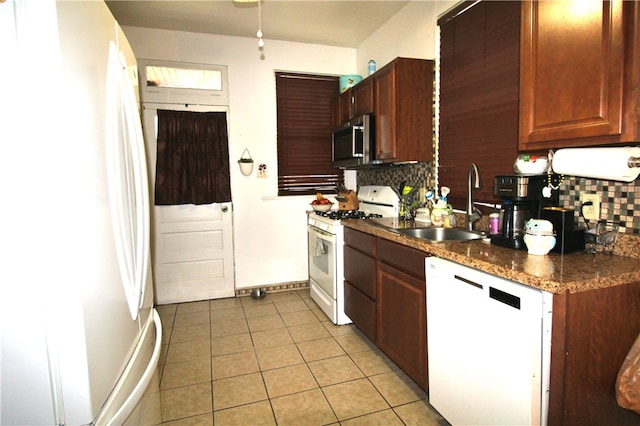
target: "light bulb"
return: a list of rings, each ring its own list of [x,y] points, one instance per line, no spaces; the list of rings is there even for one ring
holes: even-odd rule
[[[264,42],[262,38],[259,38],[258,42],[258,46],[261,47],[263,47],[264,46]]]
[[[256,35],[258,38],[262,38],[263,36],[263,34],[261,30],[259,28],[256,34]]]

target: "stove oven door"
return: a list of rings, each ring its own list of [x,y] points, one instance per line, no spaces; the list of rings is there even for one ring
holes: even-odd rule
[[[335,300],[336,286],[336,236],[312,226],[308,226],[308,245],[309,267],[309,275],[312,287],[314,285],[319,286],[330,299]]]

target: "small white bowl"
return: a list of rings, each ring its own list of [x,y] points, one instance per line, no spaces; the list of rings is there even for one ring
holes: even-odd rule
[[[331,209],[333,204],[331,203],[327,204],[311,204],[311,206],[315,212],[316,211],[325,212],[330,210]]]
[[[538,255],[546,255],[549,251],[555,247],[556,241],[556,237],[552,235],[538,234],[526,232],[523,239],[526,246],[529,254]]]
[[[548,158],[543,156],[527,155],[520,155],[516,160],[514,164],[514,170],[517,174],[528,175],[538,175],[547,173],[549,167]]]

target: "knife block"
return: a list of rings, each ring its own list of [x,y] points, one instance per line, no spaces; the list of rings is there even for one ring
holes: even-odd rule
[[[346,193],[342,194],[338,194],[342,201],[339,201],[339,210],[347,210],[345,211],[353,210],[357,210],[359,207],[359,203],[357,198],[357,194],[352,190],[350,190]]]

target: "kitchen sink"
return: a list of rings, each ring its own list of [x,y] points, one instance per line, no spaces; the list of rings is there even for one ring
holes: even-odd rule
[[[431,242],[462,241],[467,241],[485,238],[485,234],[481,232],[471,231],[461,228],[453,228],[431,227],[429,228],[412,228],[396,229],[395,231],[401,234],[421,239],[427,240]]]

